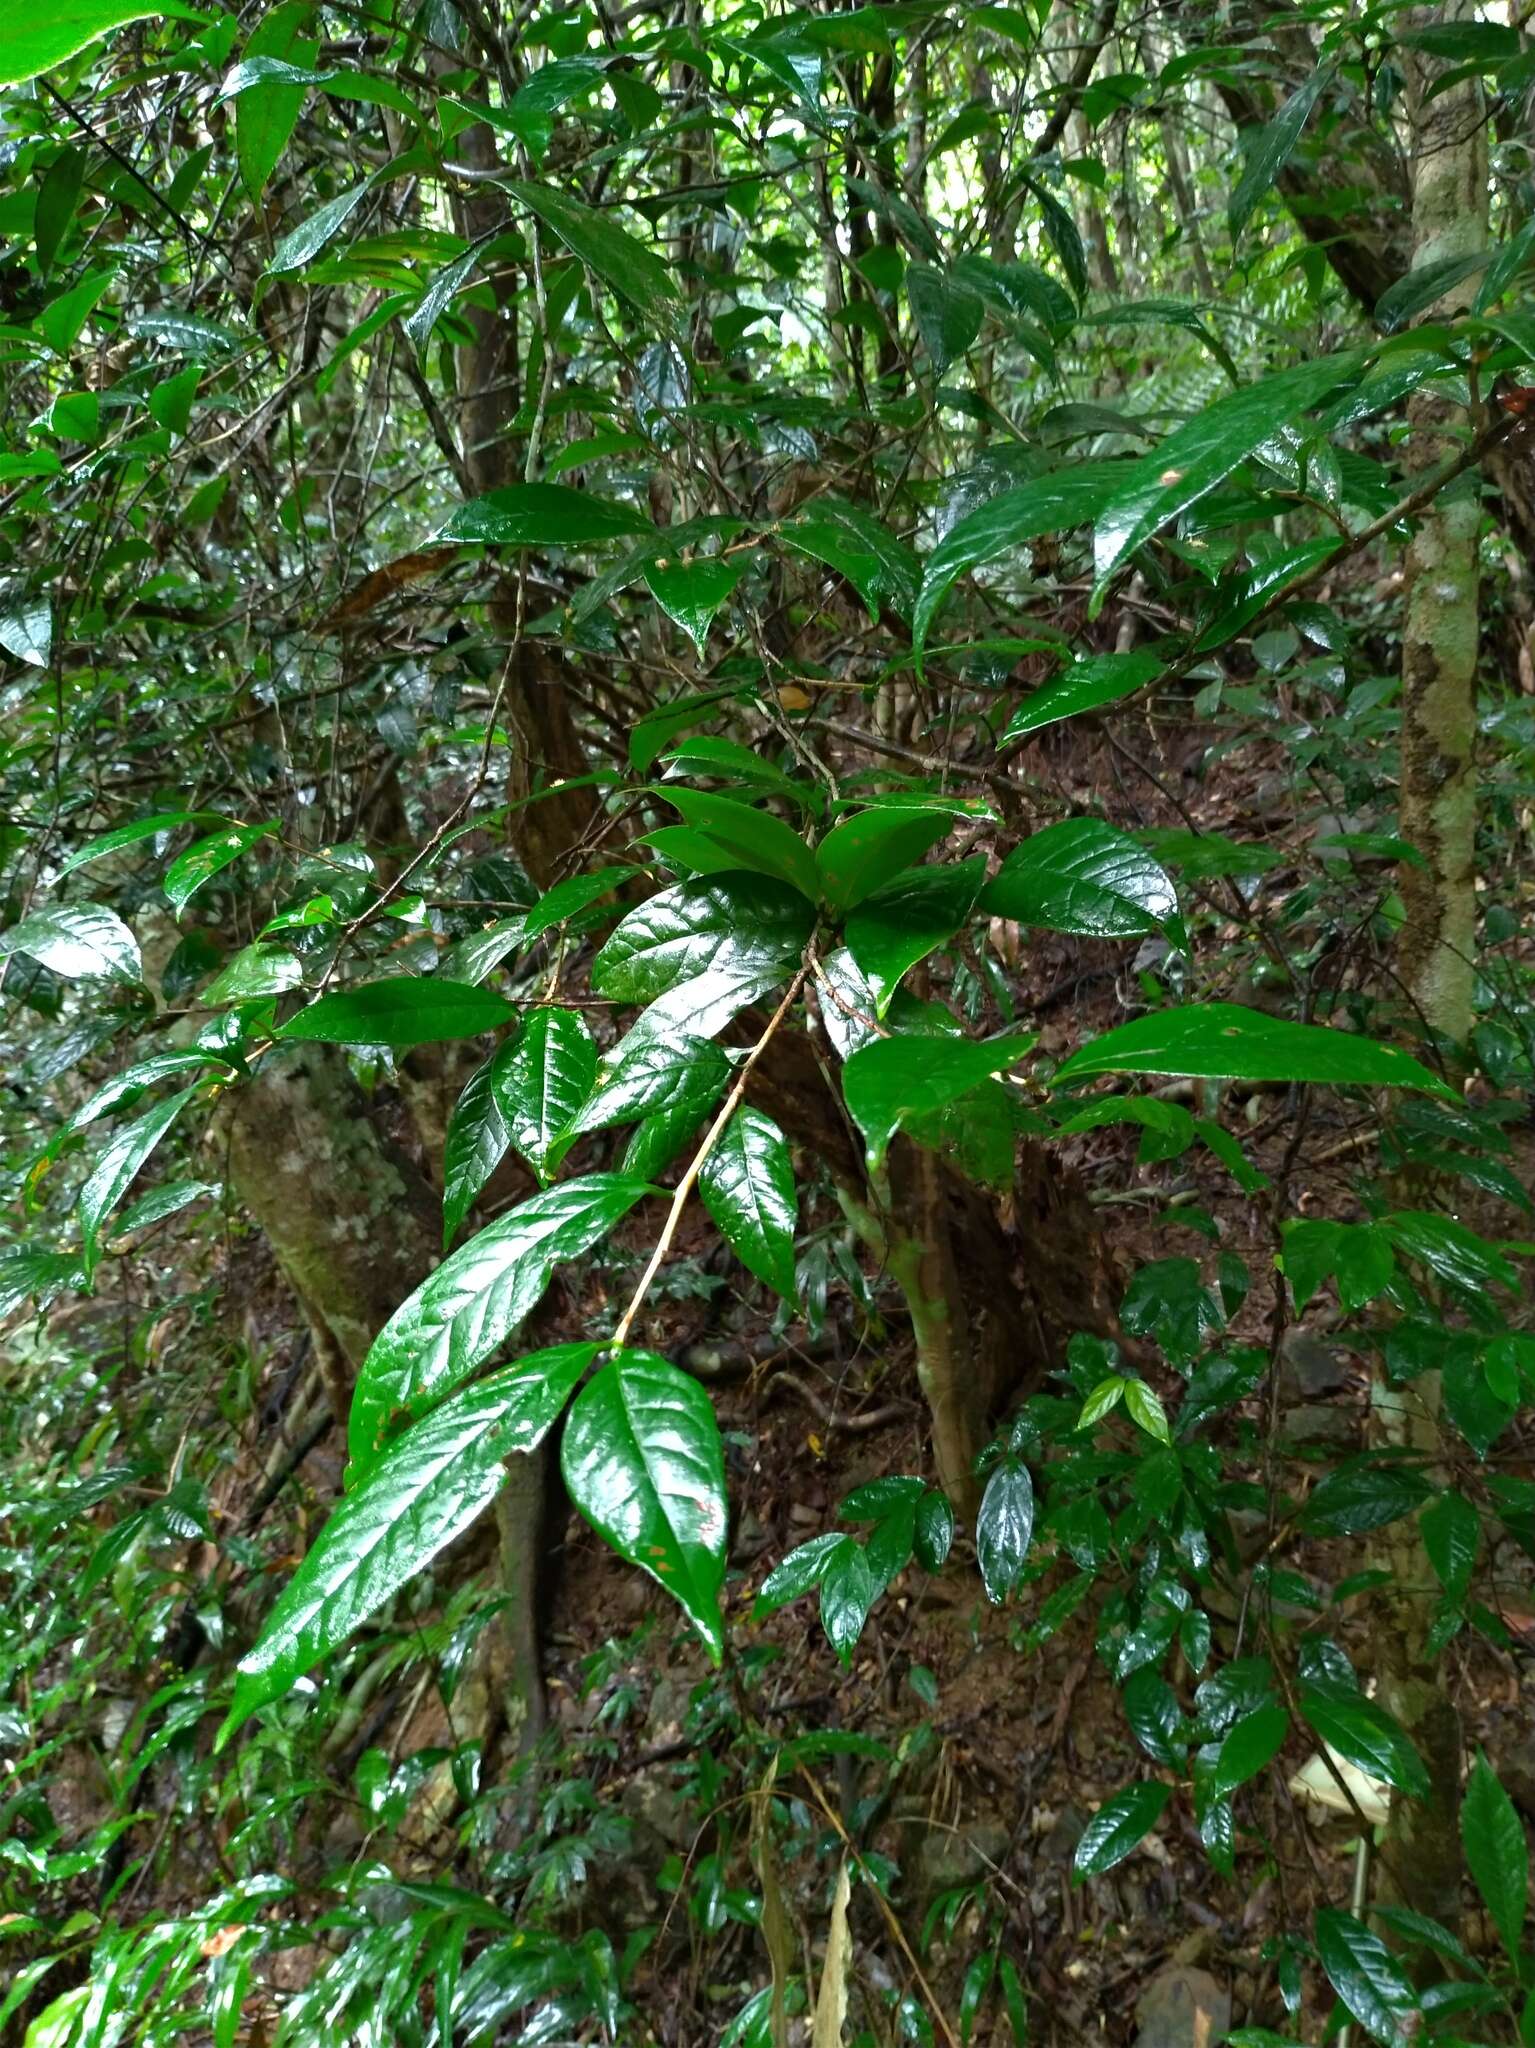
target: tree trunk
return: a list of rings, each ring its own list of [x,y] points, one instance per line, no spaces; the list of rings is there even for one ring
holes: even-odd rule
[[[1474,471],[1436,498],[1421,518],[1406,555],[1403,622],[1400,834],[1424,859],[1399,871],[1405,915],[1398,950],[1402,982],[1430,1032],[1459,1044],[1471,1029],[1475,938],[1475,678],[1479,633],[1478,541],[1482,509]],[[1403,1904],[1453,1926],[1459,1915],[1461,1860],[1457,1823],[1462,1747],[1458,1717],[1429,1644],[1438,1591],[1414,1518],[1384,1530],[1379,1557],[1391,1576],[1377,1669],[1382,1704],[1399,1720],[1423,1754],[1434,1790],[1425,1802],[1394,1797],[1382,1857],[1385,1888]],[[1480,88],[1470,79],[1430,97],[1443,66],[1403,50],[1413,145],[1413,267],[1479,252],[1487,237],[1487,167]],[[1378,1376],[1371,1397],[1376,1441],[1420,1453],[1432,1473],[1442,1465],[1438,1374],[1425,1374],[1401,1388]],[[1409,401],[1411,467],[1425,472],[1453,451],[1450,401],[1420,392]],[[1434,307],[1434,318],[1462,313],[1475,287],[1472,279]],[[1470,14],[1458,8],[1423,12],[1413,24]]]
[[[1067,1341],[1077,1329],[1113,1334],[1108,1256],[1081,1182],[1050,1153],[1033,1140],[1020,1145],[1013,1188],[1001,1203],[939,1156],[898,1135],[890,1149],[884,1188],[870,1188],[859,1151],[808,1034],[781,1030],[753,1071],[747,1095],[776,1120],[792,1142],[809,1148],[829,1170],[849,1219],[871,1253],[901,1288],[912,1323],[918,1378],[930,1413],[936,1472],[957,1513],[972,1522],[979,1497],[972,1464],[1005,1411],[1063,1360]]]

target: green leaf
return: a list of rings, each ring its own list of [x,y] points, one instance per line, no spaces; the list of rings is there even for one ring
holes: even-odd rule
[[[1511,1799],[1480,1751],[1468,1777],[1459,1819],[1468,1869],[1498,1931],[1510,1963],[1519,1964],[1528,1899],[1529,1857],[1523,1826]]]
[[[195,1085],[180,1092],[114,1134],[81,1188],[79,1204],[85,1274],[88,1280],[98,1260],[101,1227],[177,1117],[198,1092]]]
[[[828,1567],[832,1554],[848,1539],[832,1530],[813,1538],[786,1555],[764,1580],[753,1609],[754,1618],[761,1618],[818,1587]]]
[[[46,276],[51,270],[61,242],[72,224],[84,182],[85,158],[79,150],[67,144],[54,159],[38,185],[34,217],[34,241],[39,271]]]
[[[936,1112],[1017,1063],[1035,1042],[1032,1034],[1015,1034],[986,1042],[924,1036],[881,1038],[854,1053],[844,1065],[842,1080],[847,1109],[865,1135],[870,1171],[878,1171],[893,1136],[903,1125]]]
[[[265,274],[269,278],[293,274],[307,268],[338,234],[372,187],[371,176],[320,207],[277,244]]]
[[[842,1664],[847,1667],[872,1605],[882,1587],[863,1546],[851,1537],[841,1536],[830,1553],[820,1579],[820,1615],[827,1637]]]
[[[1298,1082],[1338,1086],[1402,1086],[1446,1096],[1446,1086],[1408,1054],[1373,1039],[1335,1029],[1292,1022],[1234,1004],[1210,1003],[1152,1012],[1089,1041],[1062,1064],[1055,1078],[1060,1085],[1105,1073],[1118,1072],[1205,1076],[1244,1080]]]
[[[522,941],[530,941],[552,927],[569,920],[611,894],[625,882],[633,880],[635,871],[631,867],[611,865],[591,873],[572,875],[546,891],[524,916],[521,935]]]
[[[1155,1762],[1182,1772],[1190,1739],[1183,1713],[1173,1687],[1150,1665],[1143,1665],[1132,1674],[1122,1689],[1121,1698],[1128,1721],[1142,1747]]]
[[[516,1041],[508,1040],[468,1078],[455,1106],[445,1132],[443,1160],[443,1249],[450,1245],[470,1208],[513,1142],[511,1128],[498,1100],[494,1074],[515,1052]]]
[[[453,261],[440,268],[414,308],[400,323],[403,332],[418,353],[426,350],[439,320],[476,269],[480,259],[480,249],[472,247]]]
[[[726,977],[739,989],[743,1006],[794,974],[813,929],[814,917],[802,893],[785,883],[753,874],[737,872],[667,888],[626,915],[593,961],[591,977],[595,992],[623,1002],[648,1003],[706,975]]]
[[[973,905],[985,872],[985,855],[975,855],[965,860],[911,869],[862,901],[846,920],[845,933],[848,949],[875,997],[875,1014],[883,1019],[903,975],[961,928]]]
[[[517,1011],[494,991],[433,976],[394,976],[322,996],[279,1028],[275,1036],[292,1041],[403,1048],[471,1038],[514,1021]]]
[[[257,202],[287,147],[307,95],[308,81],[282,83],[277,77],[266,83],[263,61],[285,63],[300,72],[314,61],[319,45],[303,38],[301,32],[313,19],[314,11],[308,0],[291,0],[263,15],[245,43],[244,62],[224,82],[222,98],[241,86],[240,72],[250,76],[251,90],[239,90],[235,114],[236,154],[242,184],[249,199]]]
[[[398,1438],[339,1503],[267,1618],[256,1646],[240,1663],[233,1703],[219,1737],[220,1746],[256,1708],[287,1693],[297,1678],[329,1654],[490,1505],[505,1480],[504,1459],[536,1448],[558,1417],[571,1391],[600,1348],[584,1341],[535,1352],[456,1393]]]
[[[1120,471],[1121,486],[1097,517],[1094,546],[1096,582],[1091,608],[1095,613],[1110,580],[1137,548],[1222,480],[1288,423],[1323,399],[1332,389],[1356,377],[1362,360],[1361,351],[1350,351],[1274,373],[1215,402],[1166,438],[1155,450]]]
[[[616,223],[610,214],[598,212],[556,187],[506,180],[505,188],[555,234],[561,242],[651,324],[670,332],[677,314],[678,288],[668,265]]]
[[[933,617],[950,587],[960,576],[987,566],[1041,536],[1094,522],[1122,489],[1129,472],[1124,463],[1106,461],[1079,465],[1050,474],[992,499],[959,521],[927,558],[913,618],[913,643],[919,663]]]
[[[631,506],[558,484],[526,483],[495,489],[458,507],[438,531],[436,538],[442,541],[526,547],[578,547],[653,530],[649,518]]]
[[[1171,1445],[1172,1434],[1164,1406],[1154,1390],[1141,1380],[1126,1378],[1124,1390],[1124,1404],[1132,1419],[1149,1435],[1164,1444]]]
[[[723,1449],[712,1404],[698,1382],[662,1358],[642,1351],[622,1351],[589,1381],[574,1404],[562,1439],[561,1462],[566,1485],[575,1506],[620,1556],[644,1569],[678,1600],[718,1665],[723,1653],[724,1630],[718,1602],[726,1564],[727,1511]]]
[[[1030,1470],[1022,1460],[1012,1456],[1002,1458],[992,1469],[983,1493],[976,1526],[976,1546],[986,1594],[993,1603],[1001,1603],[1017,1587],[1025,1565],[1033,1533],[1034,1491]]]
[[[1336,1908],[1319,1909],[1314,1925],[1317,1955],[1338,1997],[1351,2014],[1383,2048],[1404,2048],[1418,2031],[1413,2022],[1420,2008],[1412,1986],[1381,1939],[1352,1915]]]
[[[1441,258],[1415,267],[1399,279],[1377,301],[1374,314],[1376,324],[1382,333],[1390,334],[1405,326],[1419,313],[1428,309],[1466,279],[1481,272],[1489,263],[1492,251],[1483,251]]]
[[[947,812],[883,808],[869,808],[837,824],[818,844],[815,856],[822,898],[834,915],[842,916],[921,857],[951,830],[954,820]]]
[[[797,1195],[788,1146],[778,1126],[762,1112],[744,1105],[736,1111],[700,1171],[699,1189],[706,1209],[746,1268],[790,1302],[796,1299],[794,1237],[797,1215]]]
[[[955,1519],[952,1507],[941,1492],[930,1489],[925,1491],[916,1507],[913,1531],[913,1544],[915,1556],[925,1571],[935,1573],[941,1570],[949,1555],[955,1531]]]
[[[1204,1796],[1211,1800],[1226,1798],[1266,1768],[1282,1748],[1289,1729],[1289,1713],[1276,1703],[1258,1707],[1238,1720],[1223,1737],[1210,1779],[1204,1787]]]
[[[999,750],[1048,725],[1120,700],[1138,691],[1161,674],[1167,664],[1162,656],[1147,649],[1128,652],[1090,656],[1074,662],[1055,678],[1034,691],[1016,711],[998,742]]]
[[[1419,1508],[1430,1496],[1432,1489],[1420,1473],[1397,1464],[1355,1464],[1340,1467],[1323,1479],[1311,1493],[1301,1517],[1302,1526],[1315,1535],[1359,1535],[1388,1525]]]
[[[596,1087],[563,1132],[560,1153],[577,1136],[613,1125],[668,1113],[699,1115],[711,1106],[728,1083],[731,1069],[728,1055],[709,1039],[669,1034],[632,1034],[599,1063]]]
[[[287,992],[302,985],[303,969],[297,958],[283,948],[256,943],[237,952],[201,993],[200,1002],[208,1008],[254,1000]],[[195,942],[203,934],[195,933],[188,936]]]
[[[1170,1787],[1159,1782],[1144,1781],[1124,1789],[1105,1802],[1089,1822],[1078,1843],[1073,1862],[1073,1884],[1104,1873],[1128,1857],[1159,1821],[1170,1795]]]
[[[159,0],[159,4],[146,5],[140,0],[47,0],[46,6],[10,8],[0,26],[0,87],[24,82],[60,64],[115,27],[143,19],[167,17],[199,22],[206,18],[173,0]]]
[[[46,596],[25,597],[0,612],[0,647],[20,661],[37,668],[46,668],[51,656],[53,632],[52,606]]]
[[[931,265],[914,262],[906,272],[906,289],[913,316],[936,373],[941,376],[950,364],[967,353],[979,334],[986,308],[979,293]]]
[[[683,817],[687,825],[699,833],[743,869],[775,877],[814,903],[819,895],[819,875],[814,857],[799,835],[777,817],[734,799],[710,793],[679,790],[668,785],[659,792]]]
[[[1082,1430],[1092,1427],[1119,1404],[1124,1395],[1128,1382],[1122,1374],[1110,1374],[1101,1379],[1091,1390],[1085,1400],[1075,1428]]]
[[[714,557],[699,557],[690,561],[653,565],[645,570],[645,582],[663,611],[686,631],[702,656],[711,623],[728,600],[745,572],[745,561]]]
[[[1320,67],[1289,96],[1279,113],[1255,132],[1241,136],[1246,150],[1244,169],[1228,203],[1228,227],[1234,247],[1257,204],[1270,189],[1294,151],[1316,100],[1329,81],[1330,74]]]
[[[1474,1506],[1461,1493],[1451,1490],[1439,1494],[1423,1508],[1419,1524],[1424,1547],[1436,1576],[1449,1598],[1459,1603],[1469,1589],[1480,1547],[1482,1519]]]
[[[823,499],[778,529],[782,543],[834,569],[851,583],[863,600],[871,620],[877,620],[882,605],[888,603],[903,616],[908,615],[917,596],[919,578],[916,556],[867,511],[843,501]]]
[[[39,911],[0,934],[0,958],[21,952],[66,980],[98,979],[135,984],[142,980],[142,962],[138,944],[128,927],[111,911],[100,905],[85,903]]]
[[[1413,1798],[1427,1798],[1431,1788],[1427,1771],[1411,1740],[1386,1711],[1362,1693],[1345,1689],[1302,1684],[1297,1695],[1300,1712],[1317,1736],[1351,1764]]]
[[[648,1184],[611,1173],[574,1178],[531,1198],[477,1234],[435,1270],[395,1312],[373,1342],[359,1376],[350,1417],[349,1448],[355,1472],[364,1473],[378,1459],[390,1422],[459,1384],[512,1333],[541,1298],[556,1264],[587,1251],[649,1191]]]
[[[1138,841],[1095,818],[1068,819],[1035,833],[1006,859],[981,896],[982,909],[1026,925],[1095,937],[1141,936],[1177,914],[1177,897],[1169,877]]]
[[[518,1039],[492,1062],[492,1086],[512,1144],[543,1181],[549,1177],[556,1143],[589,1096],[596,1080],[597,1050],[579,1011],[540,1007],[528,1013]]]
[[[228,826],[189,847],[172,863],[161,886],[178,917],[192,896],[217,874],[232,863],[251,847],[278,829],[274,822]]]

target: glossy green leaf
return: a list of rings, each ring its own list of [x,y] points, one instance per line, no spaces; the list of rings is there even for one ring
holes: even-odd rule
[[[643,1351],[621,1351],[590,1380],[573,1405],[561,1446],[562,1471],[572,1502],[619,1555],[648,1572],[679,1601],[717,1664],[723,1653],[724,1631],[718,1602],[726,1564],[727,1511],[723,1448],[712,1404],[698,1382],[662,1358]]]
[[[975,855],[963,861],[939,863],[911,869],[866,898],[849,914],[844,928],[847,947],[874,996],[874,1014],[883,1019],[904,974],[953,936],[966,921],[985,875],[985,855]]]
[[[303,970],[298,959],[283,948],[258,943],[237,952],[201,993],[200,1001],[208,1008],[254,1000],[287,992],[302,986]],[[202,935],[193,933],[194,940]]]
[[[1069,1057],[1057,1072],[1058,1085],[1111,1072],[1185,1075],[1340,1086],[1400,1086],[1446,1095],[1445,1085],[1408,1054],[1376,1040],[1328,1027],[1301,1024],[1229,1003],[1210,1003],[1153,1012],[1098,1036]]]
[[[1032,1034],[1015,1034],[986,1042],[915,1035],[879,1039],[855,1052],[843,1068],[843,1091],[848,1110],[864,1134],[871,1171],[879,1169],[894,1133],[919,1118],[931,1115],[1017,1063],[1035,1042]]]
[[[131,931],[115,913],[98,904],[81,903],[38,911],[0,934],[0,958],[21,952],[66,980],[91,979],[137,984],[142,978],[142,962],[138,944]]]
[[[1256,1708],[1236,1721],[1222,1740],[1212,1773],[1204,1788],[1205,1796],[1213,1800],[1226,1798],[1266,1768],[1282,1750],[1289,1728],[1289,1715],[1286,1709],[1276,1704],[1266,1704]]]
[[[735,799],[704,792],[686,791],[667,786],[660,792],[688,824],[743,869],[775,877],[814,903],[819,894],[819,875],[814,857],[800,836],[772,813],[754,808]]]
[[[84,1268],[88,1279],[98,1260],[102,1225],[118,1204],[167,1131],[197,1092],[195,1085],[178,1093],[115,1133],[100,1154],[81,1189],[78,1206],[82,1237]]]
[[[1362,1534],[1388,1525],[1417,1509],[1430,1497],[1432,1489],[1420,1473],[1403,1465],[1353,1462],[1327,1475],[1311,1492],[1302,1515],[1302,1526],[1317,1535]]]
[[[1524,1828],[1515,1806],[1483,1754],[1479,1753],[1468,1776],[1460,1816],[1461,1834],[1468,1868],[1501,1939],[1508,1959],[1517,1965],[1522,1950],[1529,1889],[1529,1857]]]
[[[1277,432],[1358,373],[1362,358],[1356,350],[1274,373],[1213,403],[1122,472],[1121,486],[1096,517],[1094,552],[1096,580],[1093,603],[1095,609],[1111,579],[1140,545],[1219,483]]]
[[[820,1616],[828,1639],[843,1666],[847,1668],[872,1606],[882,1587],[864,1546],[849,1536],[839,1538],[829,1555],[820,1578]]]
[[[546,890],[524,916],[521,938],[530,941],[545,931],[578,915],[614,892],[622,884],[633,879],[635,870],[625,866],[611,865],[591,873],[574,875]]]
[[[913,1545],[916,1559],[926,1572],[935,1573],[941,1570],[949,1555],[955,1531],[955,1516],[947,1498],[939,1491],[928,1489],[916,1505],[913,1533]]]
[[[833,1530],[816,1536],[787,1554],[765,1579],[757,1597],[753,1612],[755,1618],[760,1618],[819,1587],[829,1566],[832,1554],[848,1539]]]
[[[668,332],[676,318],[678,294],[672,271],[658,256],[617,224],[610,214],[596,211],[554,186],[507,180],[506,188],[581,261],[650,323]]]
[[[954,819],[942,810],[870,808],[842,820],[821,839],[814,854],[822,898],[834,916],[844,915],[911,865],[951,830]]]
[[[912,314],[936,373],[941,376],[950,364],[966,354],[979,334],[986,308],[980,294],[935,266],[914,262],[906,271],[906,288]]]
[[[813,929],[813,915],[802,893],[780,881],[738,871],[710,880],[683,883],[662,891],[627,914],[592,963],[592,986],[599,994],[625,1002],[649,1003],[707,974],[725,975],[740,986],[742,1003],[752,1001],[794,974]]]
[[[1177,914],[1177,896],[1166,873],[1138,841],[1095,818],[1068,819],[1035,833],[1007,858],[980,896],[982,909],[1026,925],[1095,937],[1141,936]]]
[[[556,1143],[589,1096],[596,1081],[597,1049],[581,1016],[576,1010],[541,1008],[527,1012],[521,1033],[505,1054],[492,1062],[492,1086],[511,1142],[543,1181],[549,1177]]]
[[[1127,1378],[1124,1387],[1124,1404],[1132,1419],[1149,1435],[1163,1444],[1170,1444],[1172,1440],[1170,1425],[1162,1402],[1153,1389],[1144,1382],[1133,1378]]]
[[[1080,1839],[1073,1860],[1073,1883],[1079,1883],[1110,1870],[1133,1852],[1160,1820],[1170,1795],[1170,1787],[1159,1782],[1144,1781],[1125,1788],[1106,1801],[1088,1823]]]
[[[1046,726],[1118,701],[1137,692],[1161,674],[1167,663],[1163,657],[1147,649],[1092,656],[1074,662],[1050,681],[1037,688],[1014,713],[1000,739],[999,747],[1006,747]]]
[[[304,0],[291,0],[266,12],[257,22],[243,48],[246,61],[224,81],[223,98],[242,83],[237,73],[247,72],[248,89],[239,91],[235,115],[236,155],[242,183],[249,198],[258,201],[290,140],[307,95],[308,81],[285,82],[254,68],[276,60],[301,73],[314,59],[320,46],[302,35],[314,22],[314,9]]]
[[[1446,1594],[1454,1601],[1461,1601],[1470,1587],[1480,1547],[1482,1520],[1476,1508],[1459,1492],[1450,1490],[1440,1493],[1423,1508],[1419,1524],[1424,1547],[1434,1571]]]
[[[516,1018],[516,1009],[491,990],[430,976],[396,976],[323,995],[279,1028],[277,1037],[293,1041],[402,1048],[471,1038],[504,1026]]]
[[[999,1460],[990,1473],[982,1497],[976,1525],[976,1549],[987,1597],[994,1603],[1001,1603],[1017,1588],[1025,1566],[1033,1534],[1035,1499],[1031,1474],[1023,1460],[1009,1456]]]
[[[0,85],[20,84],[64,62],[112,29],[142,19],[168,17],[196,22],[206,18],[174,0],[158,0],[158,4],[146,5],[140,0],[48,0],[48,5],[10,8],[0,26]]]
[[[762,1112],[744,1104],[736,1111],[700,1170],[699,1191],[705,1207],[744,1266],[789,1301],[796,1299],[794,1237],[797,1218],[797,1194],[788,1146],[778,1126]]]
[[[1367,1774],[1414,1798],[1427,1798],[1431,1789],[1426,1767],[1410,1739],[1386,1710],[1362,1693],[1342,1686],[1301,1685],[1298,1695],[1299,1711],[1317,1736],[1341,1756]]]
[[[561,1135],[566,1142],[588,1132],[660,1114],[700,1113],[712,1106],[729,1081],[731,1068],[727,1054],[710,1040],[679,1033],[638,1036],[624,1041],[599,1063],[595,1088]]]
[[[784,545],[837,571],[857,590],[873,620],[886,603],[903,616],[910,614],[919,586],[919,567],[914,553],[869,512],[846,501],[824,498],[780,527],[779,536]]]
[[[449,1247],[469,1210],[511,1145],[513,1132],[496,1096],[495,1073],[516,1052],[516,1040],[508,1040],[469,1077],[456,1103],[445,1132],[443,1158],[443,1248]]]
[[[258,842],[278,830],[273,822],[227,826],[190,846],[168,868],[161,886],[178,917],[193,895]]]
[[[1190,1739],[1183,1712],[1173,1688],[1152,1665],[1143,1665],[1133,1673],[1122,1688],[1121,1699],[1128,1721],[1143,1749],[1155,1762],[1182,1772]]]
[[[317,209],[277,244],[266,272],[267,277],[291,275],[305,269],[319,257],[340,232],[372,187],[372,178],[367,178]]]
[[[653,565],[645,571],[645,582],[663,611],[686,631],[701,655],[704,650],[711,624],[730,597],[745,572],[745,559],[698,557],[688,561]]]
[[[1326,1907],[1315,1915],[1315,1940],[1317,1955],[1333,1988],[1351,2015],[1384,2048],[1402,2048],[1417,2035],[1418,2001],[1412,1985],[1380,1937],[1350,1913]]]
[[[540,1299],[556,1264],[585,1253],[648,1192],[648,1184],[610,1173],[570,1179],[529,1199],[473,1237],[439,1266],[391,1317],[372,1344],[359,1375],[350,1417],[349,1448],[355,1472],[365,1472],[378,1458],[389,1426],[460,1383],[510,1336]]]
[[[452,1395],[393,1442],[361,1480],[344,1495],[267,1618],[256,1646],[240,1662],[233,1704],[219,1737],[221,1744],[257,1708],[288,1693],[296,1679],[345,1641],[350,1634],[488,1507],[505,1481],[504,1459],[537,1448],[600,1347],[583,1341],[535,1352]]]
[[[913,640],[919,661],[933,617],[952,584],[961,576],[988,566],[1041,536],[1094,522],[1122,489],[1131,470],[1123,463],[1104,461],[1055,472],[994,498],[959,520],[927,558],[913,620]]]
[[[525,483],[495,489],[457,508],[437,532],[438,540],[524,547],[580,547],[652,530],[649,518],[634,507],[559,484]]]
[[[1255,132],[1242,136],[1246,151],[1244,168],[1228,202],[1228,226],[1233,245],[1237,243],[1258,202],[1267,194],[1294,152],[1316,100],[1329,81],[1329,72],[1318,67],[1287,99],[1279,113]]]

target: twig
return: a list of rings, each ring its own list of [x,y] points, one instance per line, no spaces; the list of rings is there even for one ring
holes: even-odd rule
[[[633,1323],[655,1277],[668,1253],[688,1198],[702,1168],[719,1141],[742,1098],[749,1075],[800,992],[809,970],[806,964],[800,968],[762,1034],[738,1072],[736,1080],[673,1194],[670,1210],[637,1287],[615,1331],[610,1348],[616,1350],[624,1348]]]

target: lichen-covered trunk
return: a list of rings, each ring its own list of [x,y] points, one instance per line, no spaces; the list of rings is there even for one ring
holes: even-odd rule
[[[236,1199],[262,1230],[311,1327],[328,1399],[344,1432],[357,1373],[378,1330],[432,1268],[440,1249],[440,1199],[406,1153],[387,1138],[339,1049],[325,1046],[280,1047],[262,1059],[252,1080],[233,1093],[220,1131],[228,1180]],[[536,1593],[536,1563],[542,1542],[543,1467],[540,1458],[513,1460],[498,1528],[511,1550],[502,1572],[503,1606],[497,1631],[487,1631],[478,1679],[484,1698],[483,1723],[504,1717],[515,1745],[522,1746],[545,1725]]]
[[[1479,635],[1478,545],[1482,511],[1476,473],[1470,471],[1434,500],[1420,519],[1406,556],[1402,634],[1400,834],[1422,858],[1400,870],[1405,917],[1397,955],[1401,982],[1429,1031],[1459,1044],[1471,1029],[1475,938],[1475,682]],[[1458,1717],[1429,1644],[1438,1588],[1413,1518],[1384,1530],[1377,1557],[1391,1576],[1378,1641],[1377,1679],[1382,1703],[1406,1729],[1424,1757],[1434,1790],[1423,1802],[1394,1797],[1382,1853],[1382,1889],[1402,1903],[1453,1926],[1459,1914],[1461,1862],[1457,1822],[1462,1746]],[[1414,268],[1477,254],[1487,234],[1487,169],[1483,107],[1475,78],[1436,92],[1446,66],[1404,49],[1412,146]],[[1375,1441],[1418,1453],[1432,1472],[1442,1461],[1438,1375],[1426,1373],[1402,1387],[1379,1375],[1371,1396]],[[1428,470],[1452,451],[1452,407],[1444,398],[1419,392],[1409,403],[1408,456],[1413,469]],[[1440,318],[1465,311],[1475,280],[1457,287],[1433,310]],[[1415,13],[1413,25],[1474,17],[1469,5]]]

